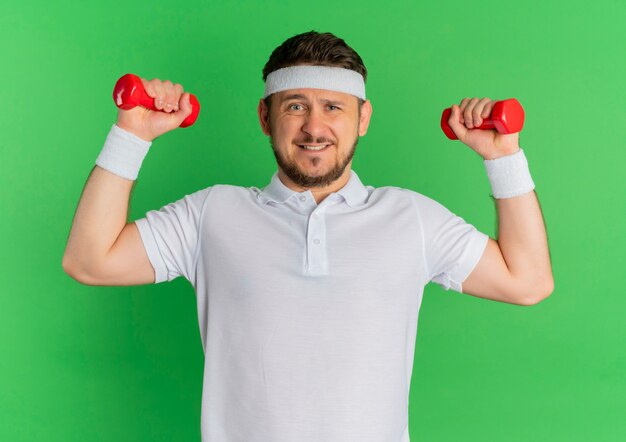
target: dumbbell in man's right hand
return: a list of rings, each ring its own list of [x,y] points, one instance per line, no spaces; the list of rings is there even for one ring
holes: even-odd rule
[[[147,141],[151,141],[161,135],[178,127],[186,127],[194,123],[197,118],[200,109],[198,101],[194,95],[184,91],[182,85],[173,83],[168,80],[162,81],[158,79],[146,80],[132,74],[127,74],[120,78],[116,83],[113,94],[114,101],[119,110],[116,124],[123,129],[131,132]]]

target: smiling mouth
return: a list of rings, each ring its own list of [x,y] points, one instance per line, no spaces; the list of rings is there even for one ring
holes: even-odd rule
[[[312,152],[319,152],[324,150],[330,146],[332,146],[332,144],[312,145],[304,145],[298,144],[299,147],[304,150]]]

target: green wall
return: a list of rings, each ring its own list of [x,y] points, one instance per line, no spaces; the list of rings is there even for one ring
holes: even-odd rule
[[[131,219],[214,183],[264,187],[275,169],[275,160],[255,116],[263,85],[260,72],[272,49],[289,36],[313,29],[338,34],[359,52],[370,72],[366,90],[375,110],[369,132],[359,143],[353,165],[366,185],[407,187],[434,198],[490,236],[495,236],[495,211],[481,159],[462,143],[448,141],[438,127],[441,110],[467,96],[520,99],[528,115],[521,138],[546,220],[556,287],[551,297],[532,308],[500,303],[427,286],[421,312],[409,409],[412,441],[626,441],[626,378],[625,374],[624,167],[626,6],[622,0],[551,2],[384,1],[248,2],[167,1],[49,2],[39,0],[3,3],[0,19],[0,75],[3,99],[0,142],[0,271],[0,441],[198,441],[203,361],[192,286],[184,279],[162,284],[121,288],[81,286],[62,271],[61,260],[80,193],[117,113],[110,94],[116,79],[127,72],[178,82],[197,95],[203,106],[198,122],[192,128],[176,130],[156,140],[142,168],[131,199]]]

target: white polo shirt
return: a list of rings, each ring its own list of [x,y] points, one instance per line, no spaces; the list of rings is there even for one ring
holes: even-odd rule
[[[317,205],[310,191],[297,193],[283,185],[276,172],[265,188],[216,185],[197,191],[136,221],[158,283],[182,276],[190,281],[196,292],[200,332],[205,355],[201,424],[202,442],[408,442],[408,402],[418,318],[424,287],[430,280],[461,293],[462,283],[480,259],[489,238],[437,202],[414,191],[400,188],[364,186],[353,170],[349,182]]]

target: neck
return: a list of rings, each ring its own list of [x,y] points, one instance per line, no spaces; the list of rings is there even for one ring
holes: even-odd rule
[[[285,175],[280,167],[278,171],[278,176],[282,183],[290,189],[299,192],[310,190],[317,204],[324,200],[329,195],[337,191],[346,185],[350,178],[351,167],[348,165],[340,177],[329,185],[322,187],[314,187],[308,188],[300,186],[293,182],[290,178]]]

